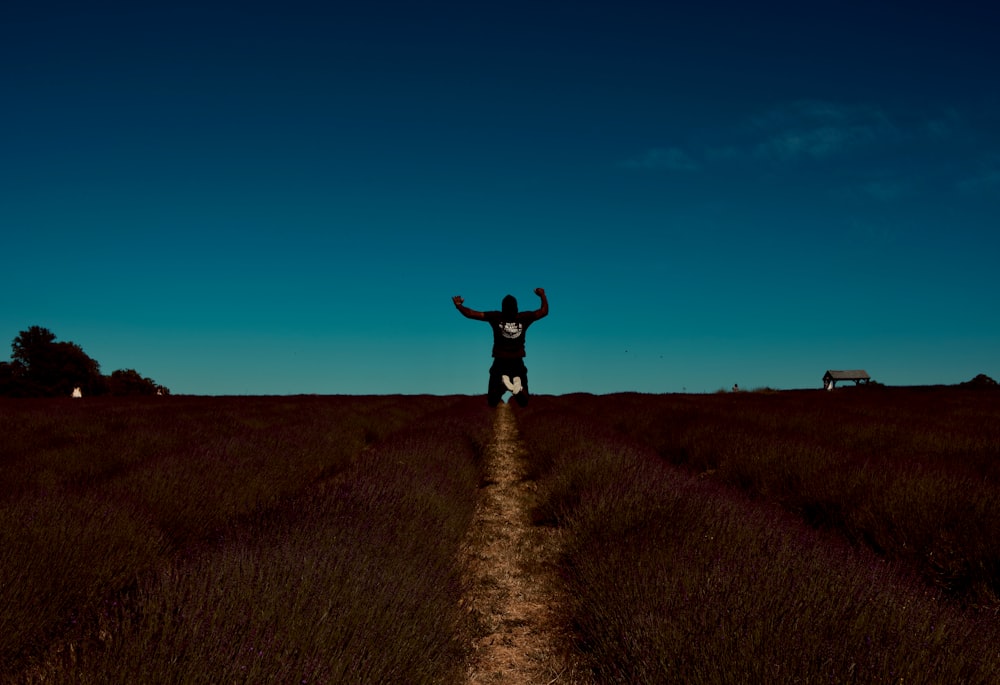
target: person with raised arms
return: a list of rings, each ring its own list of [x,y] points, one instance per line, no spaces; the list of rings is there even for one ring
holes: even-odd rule
[[[505,391],[510,391],[513,399],[522,407],[529,402],[527,369],[524,363],[525,351],[525,337],[528,327],[534,322],[546,316],[549,310],[547,297],[543,288],[535,288],[534,292],[541,300],[540,308],[533,311],[519,311],[516,298],[509,294],[504,297],[499,311],[479,311],[466,307],[462,296],[454,296],[452,300],[459,312],[467,318],[489,323],[493,331],[492,364],[490,372],[487,396],[488,405],[495,408],[500,402]]]

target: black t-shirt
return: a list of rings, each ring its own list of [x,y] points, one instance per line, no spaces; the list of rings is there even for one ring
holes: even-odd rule
[[[492,352],[492,356],[496,358],[519,358],[525,356],[525,335],[528,328],[536,319],[535,312],[520,312],[512,318],[499,311],[484,312],[485,319],[490,325],[493,331],[494,341]]]

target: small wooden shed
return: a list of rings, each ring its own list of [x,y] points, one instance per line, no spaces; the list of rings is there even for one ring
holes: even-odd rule
[[[827,370],[823,377],[823,384],[825,389],[832,390],[838,381],[853,381],[855,385],[866,384],[870,381],[870,376],[865,370]]]

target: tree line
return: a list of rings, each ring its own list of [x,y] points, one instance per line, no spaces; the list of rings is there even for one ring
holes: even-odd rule
[[[0,362],[0,396],[17,397],[48,397],[69,396],[78,388],[84,396],[101,395],[168,395],[170,390],[132,369],[117,370],[108,375],[102,375],[99,363],[84,352],[79,345],[66,341],[57,341],[54,333],[42,326],[32,326],[18,335],[12,342],[12,357],[10,362]]]

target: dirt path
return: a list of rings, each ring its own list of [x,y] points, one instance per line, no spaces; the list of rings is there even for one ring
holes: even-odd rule
[[[479,504],[466,542],[465,557],[468,591],[463,604],[474,616],[480,628],[479,635],[473,644],[474,653],[468,672],[467,683],[474,685],[501,683],[506,685],[580,682],[572,674],[573,669],[559,657],[568,638],[559,611],[566,601],[555,575],[560,543],[557,529],[531,525],[530,511],[538,496],[536,482],[524,480],[525,464],[512,409],[504,403],[496,409],[493,440],[487,453],[486,477],[481,487]]]

